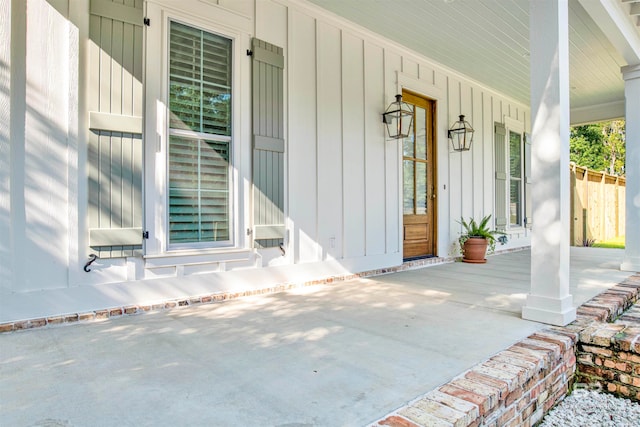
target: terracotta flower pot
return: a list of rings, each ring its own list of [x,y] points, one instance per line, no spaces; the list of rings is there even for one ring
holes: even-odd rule
[[[471,237],[465,241],[463,249],[464,253],[462,261],[469,263],[487,263],[485,258],[488,242],[485,238]]]

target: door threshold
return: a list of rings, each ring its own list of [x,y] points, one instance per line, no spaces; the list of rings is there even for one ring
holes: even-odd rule
[[[434,258],[437,256],[433,255],[424,255],[420,256],[417,256],[413,257],[403,258],[403,263],[420,260],[425,259]]]

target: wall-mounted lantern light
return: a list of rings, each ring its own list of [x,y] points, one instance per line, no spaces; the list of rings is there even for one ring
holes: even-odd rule
[[[413,107],[409,104],[402,101],[402,95],[399,94],[395,96],[397,101],[391,103],[383,115],[383,122],[386,126],[389,138],[394,139],[398,139],[408,137],[410,133],[413,120]]]
[[[450,139],[454,151],[466,151],[470,150],[473,137],[474,130],[468,122],[464,120],[465,116],[460,114],[459,121],[456,121],[448,131],[448,138]]]

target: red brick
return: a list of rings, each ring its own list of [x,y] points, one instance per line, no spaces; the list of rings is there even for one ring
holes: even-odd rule
[[[212,296],[204,296],[201,298],[201,302],[204,303],[208,303],[212,302],[213,299]]]
[[[124,308],[124,313],[128,315],[131,315],[136,313],[138,309],[138,307],[136,306],[128,306]]]
[[[630,389],[626,386],[622,385],[619,385],[618,388],[618,392],[627,397],[631,395]]]
[[[79,316],[80,315],[76,314],[65,315],[65,322],[69,323],[78,321],[79,320]]]
[[[544,360],[541,358],[526,354],[507,350],[500,352],[497,356],[508,358],[513,360],[513,364],[520,363],[516,361],[521,361],[521,366],[525,367],[528,366],[532,366],[534,370],[539,370],[543,368],[544,364]]]
[[[610,324],[601,324],[599,328],[591,335],[591,342],[598,346],[607,347],[612,344],[615,340],[615,336],[622,331],[625,327],[624,325]]]
[[[626,363],[622,362],[619,362],[615,363],[615,369],[616,369],[623,372],[630,372],[632,371],[631,366]]]
[[[512,419],[515,415],[515,408],[511,407],[499,416],[498,421],[498,425],[502,426],[505,425],[508,420]]]
[[[588,345],[582,345],[580,346],[582,351],[606,357],[612,357],[613,353],[612,349],[600,347]]]
[[[628,327],[618,335],[616,337],[616,347],[624,351],[633,351],[633,343],[640,341],[640,328],[636,327]]]
[[[505,402],[505,406],[509,406],[522,396],[523,392],[523,391],[520,387],[507,395],[504,400]]]
[[[64,317],[62,316],[56,316],[54,317],[48,317],[47,320],[47,324],[53,325],[60,324],[64,323]]]
[[[525,339],[515,344],[515,346],[523,347],[535,350],[546,351],[549,355],[551,363],[559,359],[561,354],[559,345],[550,343],[544,341],[531,339]]]
[[[573,348],[573,341],[569,338],[565,336],[559,334],[555,334],[548,331],[541,331],[533,334],[530,338],[537,339],[560,345],[563,353]]]
[[[448,384],[441,386],[438,390],[442,392],[452,396],[471,403],[476,405],[479,409],[479,414],[484,415],[490,408],[490,401],[489,397],[474,393],[474,392],[467,390]]]
[[[12,323],[3,323],[5,324],[0,324],[0,333],[9,332],[14,330],[14,324]]]
[[[500,391],[499,397],[502,399],[510,390],[509,384],[499,379],[474,371],[470,371],[465,374],[465,378],[487,385],[496,389]]]
[[[40,318],[38,319],[33,319],[19,322],[15,322],[14,326],[15,330],[28,329],[42,327],[46,326],[46,319],[44,318]]]
[[[605,321],[608,317],[609,314],[607,310],[603,308],[589,307],[584,305],[577,308],[576,313],[583,316],[588,317],[601,322]]]
[[[395,415],[393,415],[377,423],[381,426],[396,427],[421,427],[402,417]]]
[[[526,408],[530,403],[531,402],[530,397],[527,393],[521,399],[517,401],[516,406],[517,411],[522,412],[524,408]]]
[[[437,402],[461,413],[465,416],[459,418],[464,421],[464,425],[466,426],[473,420],[479,417],[479,407],[475,404],[451,395],[447,393],[444,393],[439,390],[433,390],[425,395],[425,398]]]
[[[95,319],[108,319],[109,315],[109,311],[107,310],[96,310],[95,313]]]
[[[90,312],[86,313],[80,313],[78,316],[78,320],[81,321],[86,321],[95,319],[96,315],[97,314],[93,312]]]
[[[551,357],[551,352],[539,349],[532,349],[524,346],[514,345],[507,350],[510,351],[532,357],[534,357],[540,361],[544,369],[550,365]]]
[[[542,382],[531,388],[530,393],[530,398],[534,400],[537,399],[541,392],[545,389],[545,385],[544,382]]]
[[[505,381],[510,377],[515,376],[517,379],[517,385],[521,385],[528,379],[529,375],[527,375],[527,369],[512,364],[499,362],[500,361],[489,360],[481,365],[494,369],[508,373],[509,375],[505,377]]]
[[[557,402],[556,399],[552,398],[551,398],[544,402],[543,409],[546,414]]]

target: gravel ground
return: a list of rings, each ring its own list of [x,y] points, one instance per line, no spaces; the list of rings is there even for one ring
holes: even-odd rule
[[[539,427],[636,427],[640,427],[640,404],[627,399],[618,398],[612,395],[593,391],[578,389],[568,396],[558,405],[545,416]]]

